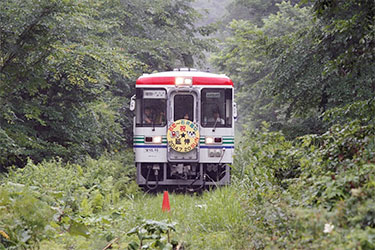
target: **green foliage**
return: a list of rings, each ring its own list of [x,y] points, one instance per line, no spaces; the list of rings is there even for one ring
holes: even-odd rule
[[[253,127],[260,127],[263,121],[268,121],[271,125],[272,129],[279,129],[285,126],[285,120],[292,124],[296,124],[296,120],[290,122],[290,107],[285,100],[289,97],[286,97],[280,101],[274,97],[284,92],[272,92],[271,87],[280,83],[273,79],[273,73],[277,60],[284,51],[289,50],[293,43],[309,30],[312,25],[312,18],[310,13],[310,9],[306,7],[302,8],[293,5],[287,2],[277,3],[278,12],[264,17],[262,26],[258,26],[249,21],[237,20],[233,20],[230,25],[232,36],[228,37],[223,44],[223,49],[213,57],[214,62],[219,69],[227,73],[233,79],[236,84],[237,90],[237,101],[239,105],[240,113],[240,123],[249,125]],[[308,95],[305,89],[295,87],[287,93],[299,92]]]
[[[279,103],[288,103],[290,114],[301,117],[312,115],[316,117],[330,109],[360,101],[372,99],[374,88],[374,72],[372,68],[374,36],[374,11],[375,5],[373,1],[337,1],[331,4],[324,1],[314,1],[313,12],[315,19],[312,29],[295,41],[289,49],[284,51],[278,59],[276,64],[271,92]]]
[[[203,38],[211,32],[203,27],[195,27],[194,23],[200,15],[190,6],[190,1],[173,0],[167,1],[153,1],[117,0],[113,1],[61,0],[52,1],[20,0],[12,0],[0,2],[0,136],[1,140],[0,165],[5,167],[14,164],[20,166],[25,165],[28,157],[37,162],[58,156],[65,160],[81,160],[87,154],[93,157],[98,157],[105,151],[117,151],[126,147],[126,142],[131,143],[132,114],[127,109],[127,104],[134,90],[134,82],[137,76],[146,71],[167,70],[177,66],[191,66],[204,59],[203,51],[211,49],[210,41]],[[200,38],[195,37],[200,34]]]
[[[97,225],[103,223],[102,228],[117,216],[117,206],[121,199],[133,198],[138,192],[137,186],[133,181],[135,172],[131,152],[123,156],[118,155],[110,156],[104,156],[97,160],[89,158],[81,165],[75,164],[65,164],[60,160],[56,160],[35,164],[30,161],[24,168],[10,171],[7,177],[3,177],[3,183],[0,187],[0,208],[1,212],[0,221],[0,229],[8,235],[9,239],[0,238],[3,245],[17,249],[21,247],[28,248],[38,247],[42,241],[48,242],[54,240],[58,234],[70,235],[72,237],[97,237],[105,241],[110,231],[101,230],[101,234],[94,229]],[[78,241],[78,245],[84,244]],[[69,245],[68,241],[63,243]],[[102,215],[107,213],[110,215]]]
[[[270,122],[272,130],[282,130],[288,138],[295,138],[302,135],[312,133],[323,133],[332,123],[328,124],[320,118],[323,113],[333,108],[338,108],[360,102],[369,102],[373,99],[374,87],[374,77],[373,62],[375,38],[374,33],[374,11],[375,5],[373,1],[302,1],[302,5],[284,2],[275,5],[275,2],[265,1],[263,8],[258,1],[250,0],[246,1],[234,1],[234,5],[245,6],[249,9],[267,9],[266,5],[277,7],[275,11],[268,11],[261,18],[262,22],[246,18],[244,22],[240,14],[238,19],[231,22],[230,29],[231,34],[223,44],[223,49],[215,55],[214,62],[217,67],[231,76],[238,87],[237,99],[242,117],[239,122],[258,129],[263,121]]]
[[[286,248],[290,249],[299,248],[308,244],[310,249],[339,248],[337,249],[359,247],[365,249],[371,249],[375,247],[373,236],[375,225],[374,218],[375,134],[374,125],[363,125],[359,120],[343,125],[334,125],[324,135],[307,135],[288,142],[281,132],[270,132],[266,129],[248,132],[242,142],[237,148],[233,173],[238,180],[241,190],[246,190],[242,202],[250,222],[247,232],[253,248]]]
[[[262,131],[254,130],[250,130],[245,134],[246,138],[252,138],[248,141],[242,141],[236,149],[236,155],[234,159],[234,165],[237,167],[233,170],[236,177],[242,180],[246,179],[252,185],[265,185],[265,182],[270,185],[279,184],[283,184],[282,181],[289,178],[295,178],[300,174],[299,165],[300,152],[297,150],[292,142],[287,140],[281,132],[268,132],[268,124],[264,123],[263,126],[265,126]],[[257,179],[261,177],[261,181]]]
[[[362,126],[357,122],[353,122],[342,126],[335,125],[326,133],[321,136],[305,136],[303,139],[303,146],[307,148],[309,155],[301,161],[301,170],[304,181],[303,185],[310,187],[303,193],[312,199],[310,202],[320,204],[326,207],[330,207],[340,200],[349,198],[356,189],[360,189],[370,181],[374,173],[373,163],[375,163],[374,147],[375,139],[374,135],[375,129],[373,125],[366,126]]]
[[[363,101],[359,101],[348,104],[341,107],[334,108],[329,110],[325,112],[323,116],[324,120],[333,125],[338,123],[341,124],[349,123],[356,120],[363,124],[363,125],[368,124],[374,124],[374,118],[373,114],[375,114],[375,105],[374,98]]]
[[[0,187],[0,229],[8,235],[8,238],[0,235],[0,249],[28,249],[36,245],[41,241],[49,238],[58,232],[50,225],[53,220],[54,211],[46,202],[39,199],[42,194],[34,187],[30,189],[26,186],[18,183],[7,182],[2,184]]]
[[[44,249],[102,249],[109,245],[112,249],[122,249],[131,248],[131,242],[140,242],[137,236],[126,234],[133,229],[146,237],[151,236],[155,239],[143,240],[143,246],[155,244],[149,248],[176,245],[197,249],[209,248],[214,249],[240,249],[246,246],[243,234],[248,222],[244,220],[245,211],[241,208],[242,193],[229,187],[206,193],[200,196],[170,194],[171,211],[166,213],[161,210],[162,195],[149,195],[139,193],[135,183],[127,180],[128,169],[131,158],[119,158],[119,156],[106,156],[98,160],[88,159],[81,164],[66,164],[59,161],[51,161],[38,164],[29,163],[25,168],[12,170],[7,177],[3,177],[1,189],[0,204],[0,241],[4,246],[19,249],[23,246],[27,249],[37,248]],[[25,243],[16,240],[14,229],[10,226],[18,223],[28,228],[33,228],[35,223],[42,223],[36,231],[31,230],[29,234],[38,235],[35,241],[30,239]],[[31,203],[23,204],[22,198],[26,197],[25,192],[36,205],[23,217],[18,216],[16,207],[24,207]],[[11,198],[17,196],[9,192],[15,187],[22,191],[16,205]],[[170,245],[168,243],[168,229],[170,233]],[[164,223],[163,221],[174,221],[178,223]],[[39,212],[33,209],[44,208]],[[11,205],[3,206],[4,202]],[[5,239],[4,233],[10,238]],[[5,188],[6,194],[2,193]]]
[[[128,79],[131,75],[136,62],[112,43],[107,41],[100,30],[109,29],[119,23],[111,17],[94,22],[94,18],[102,14],[103,7],[94,3],[89,7],[85,1],[14,1],[2,1],[0,5],[2,24],[1,28],[0,73],[1,80],[0,89],[0,125],[2,133],[8,139],[1,152],[0,161],[1,165],[15,164],[20,165],[24,164],[28,156],[37,161],[54,156],[60,156],[66,159],[76,159],[83,154],[98,156],[107,147],[99,146],[104,140],[119,144],[119,139],[111,140],[110,136],[99,134],[101,128],[97,125],[96,114],[92,107],[91,102],[98,99],[105,89],[105,85],[110,83],[113,72]],[[115,136],[122,130],[118,128],[114,131],[108,130]],[[113,122],[110,126],[120,126]],[[107,111],[103,108],[100,112]]]
[[[158,221],[172,221],[177,223],[175,226],[176,230],[172,238],[179,242],[179,247],[187,249],[244,249],[248,244],[245,237],[246,232],[244,231],[247,227],[248,222],[245,218],[246,212],[241,206],[243,192],[240,192],[232,187],[225,187],[198,195],[184,194],[175,194],[171,193],[169,194],[171,208],[170,212],[166,213],[162,211],[161,207],[163,198],[163,194],[153,195],[147,195],[136,198],[128,209],[128,214],[126,217],[126,229],[129,225],[133,225],[129,229],[140,225],[139,217],[143,219]],[[138,240],[134,236],[129,236],[123,241],[130,242]]]
[[[324,73],[331,74],[337,74],[343,76],[347,76],[351,80],[355,80],[351,78],[359,78],[363,89],[369,83],[371,87],[371,79],[373,79],[373,72],[369,66],[373,60],[374,50],[375,28],[374,24],[375,18],[375,4],[372,0],[356,1],[352,0],[346,1],[340,0],[332,3],[321,1],[314,1],[313,6],[314,14],[323,25],[322,34],[319,43],[319,49],[329,55],[329,60],[325,62],[326,69]],[[358,86],[352,86],[353,89],[359,89]]]
[[[278,4],[284,1],[280,0],[233,0],[229,6],[227,7],[229,14],[227,18],[230,22],[234,19],[239,20],[248,20],[252,23],[262,27],[265,18],[271,14],[275,14],[279,9]],[[299,0],[293,0],[291,4],[295,4],[299,2]]]
[[[135,172],[129,156],[109,155],[98,160],[88,159],[81,164],[66,164],[59,161],[44,162],[40,164],[29,163],[25,168],[12,171],[4,180],[0,190],[0,227],[0,242],[5,247],[23,248],[82,249],[102,249],[107,246],[117,249],[138,249],[141,245],[150,249],[168,247],[168,230],[176,229],[173,237],[180,246],[195,249],[239,249],[254,248],[297,249],[308,245],[310,249],[336,248],[340,249],[355,248],[369,249],[374,248],[375,174],[375,125],[364,125],[359,120],[343,125],[335,125],[323,135],[307,135],[290,141],[280,132],[270,132],[265,122],[261,130],[247,132],[236,148],[235,162],[232,167],[233,183],[230,187],[219,188],[201,195],[170,195],[171,212],[161,212],[162,194],[153,195],[141,194],[134,189],[136,185],[128,175]],[[32,236],[25,242],[21,242],[24,231],[16,229],[18,224],[22,228],[36,228],[24,234]],[[174,220],[177,224],[163,223]]]
[[[139,242],[133,242],[129,243],[128,249],[136,250],[137,249],[172,249],[178,245],[178,242],[170,239],[170,232],[176,230],[175,227],[176,223],[172,223],[162,222],[150,220],[143,220],[142,224],[130,230],[127,234],[128,236],[135,234],[137,235]]]
[[[162,70],[171,70],[175,67],[181,66],[192,67],[194,64],[194,60],[203,60],[202,50],[211,50],[210,40],[195,37],[199,34],[203,38],[212,32],[205,33],[204,27],[195,27],[194,24],[199,17],[199,13],[191,7],[192,0],[159,0],[150,2],[145,0],[129,0],[124,2],[125,8],[128,12],[128,16],[123,18],[126,24],[123,27],[123,32],[129,39],[126,43],[127,50],[136,58],[148,66],[145,71]]]

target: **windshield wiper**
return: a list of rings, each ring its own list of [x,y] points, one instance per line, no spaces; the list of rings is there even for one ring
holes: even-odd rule
[[[218,120],[217,118],[214,124],[214,128],[213,126],[212,132],[215,132],[216,127]]]
[[[152,127],[152,131],[155,131],[155,118],[156,118],[155,114],[153,114],[151,115]]]

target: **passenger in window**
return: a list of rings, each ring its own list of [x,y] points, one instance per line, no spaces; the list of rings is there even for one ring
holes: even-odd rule
[[[189,120],[189,115],[190,114],[186,113],[183,118],[184,119]]]
[[[147,107],[144,109],[143,124],[152,124],[153,119],[152,118],[152,112],[151,108]]]
[[[165,119],[165,114],[162,110],[157,117],[156,120],[156,124],[160,125],[164,125],[166,120]]]

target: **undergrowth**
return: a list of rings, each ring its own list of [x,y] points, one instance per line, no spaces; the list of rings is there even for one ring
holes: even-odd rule
[[[247,211],[246,219],[250,222],[248,233],[249,248],[254,248],[321,249],[375,249],[375,127],[371,125],[363,125],[355,121],[344,125],[335,125],[323,135],[307,135],[288,142],[281,132],[268,132],[266,127],[261,131],[252,131],[247,134],[242,144],[237,147],[234,167],[235,175],[239,178],[237,182],[241,190],[246,194],[241,206]]]
[[[134,168],[131,154],[124,156],[104,156],[98,160],[88,159],[81,164],[71,164],[56,160],[35,164],[30,161],[25,168],[11,170],[7,175],[2,177],[0,188],[0,249],[106,249],[132,249],[139,240],[139,235],[130,233],[132,229],[142,227],[148,221],[154,221],[158,225],[164,221],[168,225],[173,225],[176,231],[169,232],[175,248],[184,249],[237,249],[243,246],[237,234],[247,227],[243,220],[245,213],[241,206],[241,193],[230,187],[223,188],[210,192],[206,192],[201,195],[195,194],[170,194],[171,211],[167,213],[163,212],[161,208],[163,198],[161,194],[151,195],[141,192],[134,181]],[[160,237],[142,246],[168,246],[160,235],[151,234],[150,237]]]
[[[308,135],[289,142],[281,132],[268,132],[266,123],[262,130],[248,132],[236,147],[235,161],[232,167],[232,185],[199,194],[170,194],[171,212],[162,212],[162,194],[151,195],[141,192],[134,181],[135,169],[131,152],[115,155],[106,155],[96,161],[90,158],[80,164],[64,163],[58,159],[35,164],[30,161],[24,169],[12,169],[6,176],[1,177],[0,194],[0,249],[133,249],[141,246],[151,249],[173,248],[180,249],[375,249],[375,127],[370,124],[365,125],[355,121],[341,125],[335,125],[323,135]]]

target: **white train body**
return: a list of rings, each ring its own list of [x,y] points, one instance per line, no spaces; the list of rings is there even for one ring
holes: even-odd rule
[[[234,145],[234,117],[236,113],[234,98],[233,82],[224,75],[186,70],[146,74],[138,78],[136,85],[136,95],[132,101],[135,106],[134,131],[134,137],[133,141],[137,171],[137,184],[148,189],[155,189],[159,187],[184,187],[196,189],[212,185],[225,185],[230,183],[230,165],[233,161]]]

